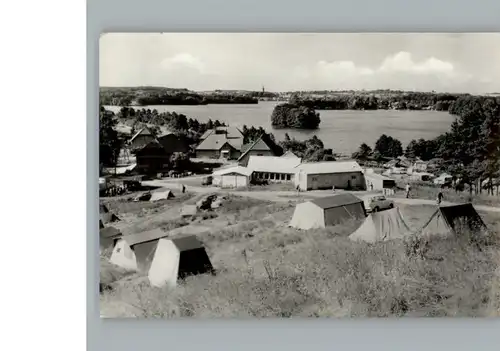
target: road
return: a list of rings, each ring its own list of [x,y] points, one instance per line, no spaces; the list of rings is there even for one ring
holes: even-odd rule
[[[206,193],[219,192],[258,199],[279,202],[287,202],[291,200],[304,199],[308,199],[332,195],[332,190],[322,190],[303,192],[299,194],[295,191],[244,191],[224,189],[212,186],[210,187],[194,186],[186,183],[186,190],[198,193]],[[183,179],[174,178],[169,179],[145,181],[142,184],[149,186],[164,187],[172,189],[180,189],[183,183]],[[436,201],[425,199],[388,197],[396,203],[410,205],[436,205]],[[500,207],[487,206],[481,205],[474,205],[475,210],[500,213]],[[353,193],[362,199],[374,192],[362,191]],[[196,176],[187,178],[189,183],[199,180],[201,185],[202,176]],[[457,205],[457,203],[443,201],[441,205]]]

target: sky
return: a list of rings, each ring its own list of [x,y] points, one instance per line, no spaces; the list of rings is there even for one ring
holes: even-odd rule
[[[358,34],[266,33],[109,33],[101,36],[99,66],[100,86],[161,86],[175,88],[185,88],[197,91],[223,89],[261,90],[264,85],[265,91],[394,89],[414,91],[463,92],[477,94],[500,92],[500,34]]]

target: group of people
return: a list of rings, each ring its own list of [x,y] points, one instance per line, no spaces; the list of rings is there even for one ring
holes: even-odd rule
[[[127,190],[127,188],[122,185],[115,185],[117,186],[113,186],[104,190],[104,195],[109,197],[112,196],[117,196],[125,194]]]

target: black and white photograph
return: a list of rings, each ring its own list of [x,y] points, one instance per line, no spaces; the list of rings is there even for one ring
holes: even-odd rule
[[[99,115],[99,227],[93,235],[99,236],[100,278],[99,293],[101,318],[233,318],[500,317],[500,50],[500,33],[105,33],[99,41]]]

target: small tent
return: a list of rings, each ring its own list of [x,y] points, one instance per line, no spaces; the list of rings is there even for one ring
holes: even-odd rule
[[[384,211],[372,213],[367,217],[362,225],[348,237],[354,241],[364,241],[369,243],[373,243],[397,239],[401,239],[410,234],[411,232],[410,228],[403,217],[398,207]]]
[[[184,205],[181,210],[181,217],[188,217],[195,216],[197,212],[197,206],[195,205]]]
[[[100,216],[100,222],[101,220],[104,225],[114,222],[120,221],[120,218],[118,217],[114,214],[110,212],[106,212],[108,213],[101,213]]]
[[[109,261],[114,264],[128,270],[133,270],[141,272],[148,272],[159,239],[167,236],[168,234],[160,229],[156,229],[135,234],[127,235],[120,237],[115,245]]]
[[[193,235],[169,239],[164,238],[159,240],[149,271],[148,276],[151,286],[162,287],[166,285],[175,286],[178,280],[191,275],[210,273],[214,274],[214,270],[203,244]]]
[[[100,212],[98,213],[102,214],[110,212],[109,211],[109,210],[105,204],[104,203],[100,203],[100,207],[99,208]]]
[[[323,228],[341,223],[351,219],[362,219],[366,218],[366,213],[363,202],[364,201],[349,193],[342,194],[315,199],[297,205],[294,212],[292,219],[289,225],[296,228],[306,230],[316,228]]]
[[[122,237],[122,233],[116,228],[111,226],[107,226],[100,229],[99,234],[99,239],[100,249],[103,250],[109,249],[113,248],[117,240],[121,237]]]
[[[423,227],[420,233],[421,236],[435,236],[448,237],[454,235],[460,235],[465,230],[473,233],[477,233],[487,229],[485,224],[471,203],[466,204],[448,206],[440,206],[434,213]]]
[[[163,191],[153,192],[149,201],[152,202],[174,198],[174,196],[171,190],[165,190]]]

